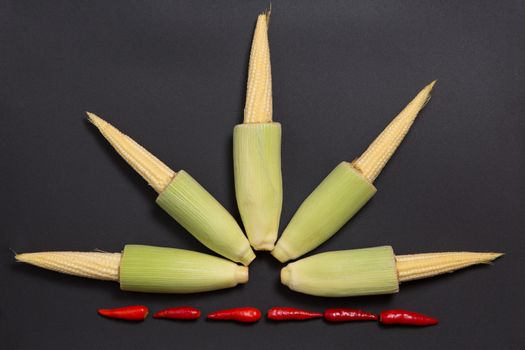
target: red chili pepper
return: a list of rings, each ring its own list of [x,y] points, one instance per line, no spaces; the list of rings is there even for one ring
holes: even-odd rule
[[[295,308],[289,307],[275,307],[268,310],[267,314],[267,318],[275,321],[290,320],[303,320],[315,318],[319,318],[323,316],[323,314],[316,312],[312,312]]]
[[[382,311],[380,315],[380,322],[384,324],[397,325],[427,326],[436,325],[439,321],[436,319],[419,313],[403,310],[389,310],[385,311]]]
[[[106,309],[99,309],[98,312],[101,315],[110,318],[127,320],[132,321],[140,321],[144,320],[147,316],[149,312],[148,307],[140,305],[135,306],[128,306],[120,308]]]
[[[344,308],[336,308],[334,309],[326,309],[324,313],[324,317],[326,321],[333,322],[361,321],[373,320],[377,320],[379,318],[375,314],[359,310]]]
[[[153,318],[176,319],[181,320],[194,320],[199,318],[201,314],[200,310],[192,307],[184,306],[182,307],[178,307],[170,308],[159,311],[153,315]]]
[[[246,323],[250,323],[257,322],[261,316],[261,312],[257,308],[249,307],[244,307],[240,308],[235,308],[217,311],[209,314],[207,316],[208,319],[217,320],[229,320],[241,322]]]

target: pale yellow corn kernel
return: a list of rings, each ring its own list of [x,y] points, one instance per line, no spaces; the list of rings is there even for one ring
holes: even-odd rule
[[[406,135],[421,109],[427,104],[430,99],[431,92],[437,80],[435,80],[424,88],[418,94],[391,122],[360,157],[352,162],[353,166],[360,171],[372,184],[400,144]]]
[[[272,85],[270,56],[268,36],[268,27],[270,16],[270,10],[258,15],[258,18],[253,38],[250,56],[247,88],[245,109],[244,110],[244,123],[268,123],[272,121]]]
[[[14,258],[18,261],[26,263],[46,269],[66,274],[95,279],[102,280],[119,281],[119,269],[121,258],[121,253],[91,252],[78,252],[66,251],[64,252],[44,252],[17,254]]]
[[[504,254],[500,253],[456,252],[441,252],[439,253],[431,253],[404,255],[397,255],[395,256],[399,282],[403,282],[413,280],[425,278],[441,274],[455,272],[453,271],[477,264],[487,264]]]
[[[100,132],[129,165],[143,177],[147,181],[149,185],[153,187],[157,193],[161,193],[172,180],[176,173],[157,158],[132,139],[93,113],[87,112],[88,120],[97,127]]]

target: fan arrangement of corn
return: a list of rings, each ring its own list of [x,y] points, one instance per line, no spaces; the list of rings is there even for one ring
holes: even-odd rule
[[[233,154],[236,199],[246,235],[236,221],[220,203],[200,184],[184,170],[174,171],[135,141],[95,114],[88,112],[88,119],[132,168],[158,193],[157,204],[206,247],[229,260],[211,255],[180,249],[127,244],[121,253],[95,252],[45,252],[16,254],[16,260],[58,272],[89,278],[119,282],[121,290],[160,293],[194,293],[232,287],[248,281],[248,266],[255,258],[254,250],[267,250],[282,263],[298,258],[319,246],[333,235],[365,205],[376,192],[373,183],[406,135],[423,107],[428,103],[436,80],[424,87],[416,96],[388,125],[361,156],[350,162],[343,161],[335,167],[302,203],[277,241],[283,195],[281,172],[281,124],[273,121],[272,110],[272,86],[268,29],[270,11],[258,15],[250,56],[245,110],[243,123],[235,126],[233,132]],[[398,292],[400,283],[450,272],[476,264],[489,263],[503,254],[497,253],[445,252],[405,255],[395,255],[390,245],[370,248],[336,251],[317,254],[291,263],[281,270],[281,282],[292,290],[312,295],[332,297],[393,293]]]

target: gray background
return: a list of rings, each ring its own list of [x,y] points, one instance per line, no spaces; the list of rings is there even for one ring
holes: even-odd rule
[[[2,1],[0,7],[1,66],[0,103],[1,190],[0,277],[0,341],[3,349],[56,348],[245,348],[255,349],[286,348],[378,348],[401,349],[484,348],[515,349],[525,347],[524,320],[525,177],[524,117],[525,51],[525,1],[274,1],[270,32],[274,91],[274,118],[283,124],[284,227],[302,200],[339,161],[356,158],[384,126],[428,81],[439,79],[433,98],[396,154],[375,183],[379,191],[372,201],[337,235],[314,252],[391,244],[398,254],[452,250],[501,251],[508,254],[491,266],[479,266],[450,275],[402,285],[399,295],[333,299],[316,298],[292,292],[278,283],[279,262],[262,252],[251,266],[249,284],[229,290],[193,295],[148,295],[120,292],[117,284],[71,277],[15,263],[11,251],[92,250],[120,251],[125,243],[139,243],[207,251],[154,203],[156,193],[123,161],[85,119],[85,109],[100,114],[135,139],[176,170],[185,168],[239,219],[234,199],[231,154],[233,126],[242,120],[248,57],[256,15],[268,5],[267,1],[192,2],[160,1]],[[278,304],[319,310],[337,306],[379,311],[386,308],[406,308],[437,316],[442,324],[431,328],[385,328],[373,323],[330,325],[320,321],[272,324],[264,319],[254,326],[208,322],[182,323],[149,319],[141,324],[131,324],[99,318],[96,308],[141,303],[155,310],[184,303],[201,308],[204,313],[223,308],[250,305],[265,309]]]

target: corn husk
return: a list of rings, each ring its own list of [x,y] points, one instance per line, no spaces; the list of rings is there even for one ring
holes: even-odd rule
[[[191,293],[202,292],[233,287],[240,283],[246,283],[248,279],[248,268],[218,257],[187,250],[139,245],[126,245],[122,254],[120,269],[120,286],[122,290],[139,292],[160,293]]]
[[[376,188],[347,162],[342,162],[333,170],[305,200],[296,212],[272,251],[272,255],[282,262],[297,258],[322,244],[338,231],[341,227],[364,206],[376,192]]]
[[[155,202],[203,244],[212,250],[234,261],[248,265],[255,257],[248,241],[235,220],[217,200],[212,196],[195,180],[185,171],[181,170],[165,190],[158,197]]]
[[[395,257],[392,249],[389,245],[380,247],[335,251],[314,255],[289,264],[281,270],[281,282],[294,291],[317,296],[334,297],[385,294],[398,292],[398,284]]]

